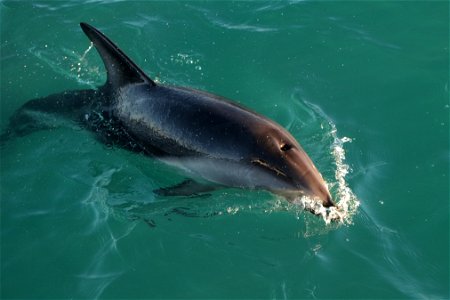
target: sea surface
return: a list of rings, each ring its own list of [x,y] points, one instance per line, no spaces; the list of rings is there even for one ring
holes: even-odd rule
[[[318,298],[449,299],[449,1],[81,1],[0,1],[1,47],[1,97],[0,130],[7,130],[9,116],[28,100],[68,90],[95,88],[105,82],[106,74],[102,61],[78,25],[81,21],[90,23],[106,34],[151,77],[163,84],[187,86],[222,95],[269,117],[288,129],[301,143],[326,180],[341,209],[340,223],[304,212],[301,205],[291,203],[268,192],[223,188],[201,198],[159,198],[151,191],[183,182],[186,175],[160,161],[99,143],[90,133],[62,117],[46,120],[52,128],[1,142],[1,232],[1,298],[133,299],[138,298],[227,298],[304,299]]]

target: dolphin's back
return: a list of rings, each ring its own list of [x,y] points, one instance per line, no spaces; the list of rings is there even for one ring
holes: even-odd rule
[[[69,120],[73,121],[82,126],[90,125],[86,123],[85,116],[92,103],[99,102],[101,92],[97,90],[88,89],[90,90],[80,90],[68,91],[30,100],[21,106],[10,118],[8,126],[5,131],[1,134],[1,142],[3,143],[13,138],[27,135],[39,130],[60,127],[56,119],[61,116]]]
[[[151,86],[144,84],[135,84],[122,88],[113,105],[113,114],[130,134],[138,137],[144,143],[151,143],[167,155],[179,156],[183,155],[208,155],[215,158],[238,160],[248,157],[252,149],[258,141],[254,140],[250,131],[262,121],[267,125],[268,119],[232,103],[221,97],[197,90],[170,86]],[[220,135],[220,140],[216,139]]]

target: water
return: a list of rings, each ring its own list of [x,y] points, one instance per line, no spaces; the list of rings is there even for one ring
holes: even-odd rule
[[[64,120],[51,120],[56,127],[8,142],[1,148],[1,298],[10,298],[348,298],[449,298],[449,3],[444,1],[322,2],[205,2],[1,1],[1,129],[13,112],[29,99],[67,90],[88,88],[103,84],[106,75],[101,61],[78,26],[80,20],[94,24],[114,40],[135,62],[160,82],[203,89],[231,98],[279,122],[298,138],[328,182],[334,196],[346,205],[344,223],[328,223],[266,192],[229,189],[214,192],[211,197],[157,201],[151,190],[180,182],[185,178],[176,170],[151,159],[99,144],[89,133]]]

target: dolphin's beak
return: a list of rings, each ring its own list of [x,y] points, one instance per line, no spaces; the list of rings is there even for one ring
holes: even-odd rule
[[[303,183],[305,185],[306,191],[311,196],[320,199],[324,207],[328,207],[335,206],[330,193],[326,184],[318,170],[314,167],[314,168],[310,169]]]
[[[322,199],[322,203],[324,207],[330,207],[335,206],[334,201],[333,203],[331,195],[327,188],[327,193],[326,198]]]
[[[332,200],[332,198],[327,186],[322,176],[304,150],[300,148],[293,149],[285,158],[289,161],[290,169],[290,173],[293,180],[298,187],[300,189],[304,191],[304,193],[314,198],[318,198],[324,207],[328,207],[335,206]]]

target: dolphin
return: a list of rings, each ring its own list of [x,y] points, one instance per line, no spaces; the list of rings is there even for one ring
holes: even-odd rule
[[[68,91],[43,98],[31,100],[24,104],[11,118],[7,136],[22,135],[34,130],[45,128],[45,124],[36,124],[36,114],[43,113],[62,116],[75,121],[81,126],[93,132],[101,142],[160,159],[187,172],[189,176],[200,181],[188,180],[173,186],[156,190],[157,194],[169,196],[192,195],[223,187],[231,187],[249,189],[264,189],[281,196],[291,201],[303,195],[310,197],[325,207],[334,206],[331,195],[323,178],[307,154],[293,136],[280,125],[264,116],[220,96],[192,88],[159,84],[146,75],[133,61],[106,36],[94,27],[85,23],[80,23],[81,28],[96,48],[106,68],[107,79],[104,85],[96,89]]]

